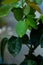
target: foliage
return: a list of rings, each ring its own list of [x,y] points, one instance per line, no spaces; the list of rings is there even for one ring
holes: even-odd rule
[[[2,61],[4,61],[4,52],[6,44],[7,44],[7,46],[9,53],[15,57],[20,51],[22,47],[22,44],[24,44],[28,46],[29,47],[29,51],[28,55],[25,55],[25,60],[19,65],[43,65],[43,59],[40,55],[38,56],[33,55],[34,50],[39,46],[37,45],[41,45],[41,48],[43,48],[43,15],[39,7],[37,6],[40,5],[42,2],[42,0],[0,0],[0,19],[3,17],[7,16],[10,12],[11,10],[13,12],[14,16],[17,21],[17,23],[15,29],[15,30],[18,35],[18,37],[14,36],[10,36],[12,37],[8,39],[9,38],[3,38],[1,41],[1,53]],[[35,12],[38,11],[41,15],[39,18],[35,19],[35,15],[36,17]],[[26,32],[29,28],[31,32],[30,33],[30,39],[28,36],[26,33]]]

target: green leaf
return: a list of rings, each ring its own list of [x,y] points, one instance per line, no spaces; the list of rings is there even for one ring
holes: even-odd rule
[[[11,11],[12,7],[9,5],[2,5],[0,8],[0,17],[5,17],[3,16],[9,15],[7,14]]]
[[[43,48],[43,35],[42,33],[40,40],[41,48]]]
[[[27,5],[24,9],[24,14],[27,15],[29,14],[30,10],[30,6]]]
[[[4,51],[6,44],[8,41],[8,39],[7,38],[3,38],[1,42],[1,53],[2,61],[4,61]]]
[[[23,61],[20,65],[37,65],[37,63],[35,61],[31,60],[27,60]]]
[[[11,4],[17,2],[19,0],[3,0],[2,3],[3,4]]]
[[[22,42],[21,42],[20,38],[18,38],[14,36],[13,36],[9,39],[8,44],[8,49],[9,53],[13,55],[14,56],[16,56],[20,51],[22,46]]]
[[[27,26],[25,22],[26,21],[19,21],[18,23],[17,21],[16,28],[16,33],[19,34],[17,35],[21,37],[26,33],[27,29]]]
[[[42,2],[42,0],[36,0],[34,1],[38,4],[41,4]]]
[[[26,21],[28,25],[29,26],[30,26],[35,29],[39,28],[37,26],[36,20],[35,22],[31,15],[29,15],[27,19],[26,20]]]
[[[11,11],[13,12],[15,17],[17,21],[20,21],[23,17],[23,10],[20,8],[16,8]]]

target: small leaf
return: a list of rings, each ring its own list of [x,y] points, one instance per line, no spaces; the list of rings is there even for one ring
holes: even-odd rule
[[[14,36],[13,36],[9,39],[8,44],[8,50],[10,53],[11,54],[14,56],[16,56],[20,51],[22,46],[22,42],[21,42],[20,38],[18,38]]]
[[[6,44],[8,41],[7,37],[6,39],[5,37],[3,40],[2,38],[1,45],[1,52],[2,62],[4,59],[4,51]]]
[[[36,20],[35,22],[32,17],[32,16],[29,15],[27,19],[26,20],[26,21],[28,25],[29,26],[30,26],[35,29],[39,28],[37,26]]]
[[[29,14],[30,10],[30,6],[27,5],[24,9],[24,14],[27,15]]]
[[[15,17],[17,21],[20,21],[22,19],[23,15],[23,10],[20,8],[16,8],[11,11],[13,12]]]
[[[19,34],[17,35],[21,37],[26,33],[27,29],[27,26],[25,22],[26,21],[19,21],[18,23],[17,21],[16,28],[16,33]]]
[[[17,2],[19,0],[3,0],[2,3],[3,4],[11,4]]]
[[[41,48],[43,48],[43,35],[42,33],[40,40]]]
[[[9,15],[7,14],[11,11],[12,7],[9,5],[2,5],[0,8],[0,17],[5,17],[3,16]]]

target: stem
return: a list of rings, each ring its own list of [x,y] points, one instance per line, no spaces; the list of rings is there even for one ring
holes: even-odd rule
[[[31,44],[31,46],[26,45],[28,46],[27,47],[29,48],[28,56],[31,56],[34,51]]]
[[[31,44],[31,46],[29,50],[29,56],[31,56],[33,49]]]

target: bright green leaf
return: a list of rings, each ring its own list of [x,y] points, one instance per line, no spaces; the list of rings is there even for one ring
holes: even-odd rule
[[[9,39],[8,44],[8,50],[10,53],[11,54],[14,56],[16,56],[20,51],[22,46],[22,42],[21,42],[20,38],[18,38],[14,36],[13,36]]]
[[[27,27],[25,21],[19,21],[18,23],[17,21],[16,28],[16,33],[19,34],[17,35],[21,37],[26,33]]]
[[[0,8],[0,17],[5,17],[3,16],[9,15],[7,14],[11,11],[12,7],[9,5],[2,5]]]

